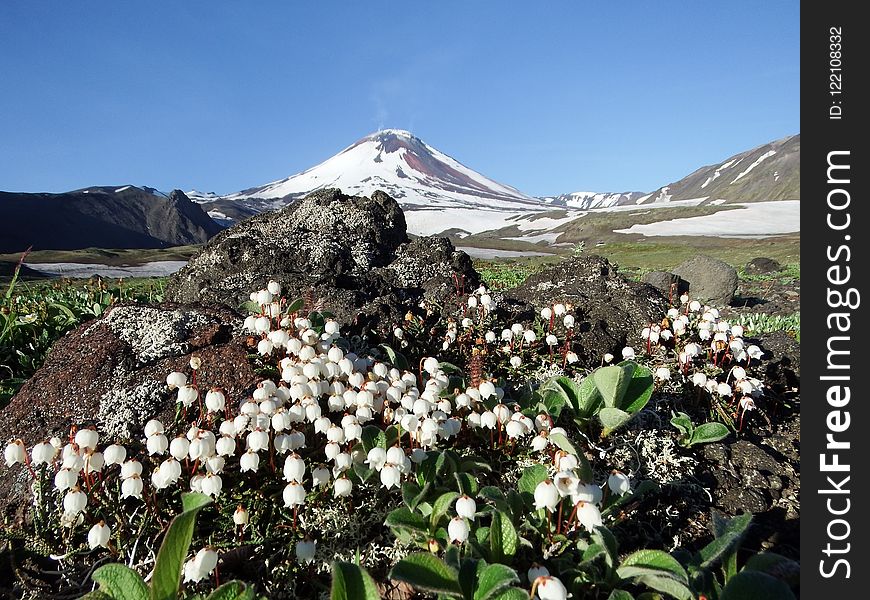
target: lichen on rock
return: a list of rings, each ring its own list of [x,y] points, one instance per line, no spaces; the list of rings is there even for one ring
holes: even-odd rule
[[[166,357],[182,355],[189,351],[188,337],[192,331],[215,321],[211,318],[194,310],[162,310],[154,308],[138,306],[119,306],[112,310],[100,323],[107,325],[118,337],[129,345],[138,364],[147,364]]]

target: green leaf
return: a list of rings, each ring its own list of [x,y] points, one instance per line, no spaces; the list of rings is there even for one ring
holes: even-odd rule
[[[432,528],[436,527],[442,516],[446,514],[454,500],[459,497],[459,493],[455,492],[447,492],[438,497],[433,504],[433,508],[430,517],[430,523]]]
[[[764,552],[751,556],[747,561],[743,571],[757,571],[762,572],[784,581],[790,585],[795,585],[799,583],[800,565],[795,561],[778,554],[770,552]]]
[[[549,440],[555,444],[559,448],[574,455],[578,460],[578,475],[581,480],[585,482],[591,482],[593,479],[593,473],[592,468],[585,455],[577,450],[564,434],[561,433],[549,434]]]
[[[670,421],[671,424],[680,431],[682,435],[690,438],[694,428],[690,417],[684,412],[679,412],[674,415]]]
[[[599,419],[604,427],[603,435],[608,435],[629,421],[632,415],[618,408],[603,407],[598,414]]]
[[[525,468],[518,482],[517,486],[520,492],[524,494],[527,493],[533,495],[537,485],[546,479],[548,474],[547,469],[544,465],[537,464],[532,466]]]
[[[99,584],[99,591],[109,596],[115,600],[148,600],[149,592],[142,578],[136,571],[122,564],[113,563],[102,566],[95,570],[91,578]]]
[[[720,600],[795,600],[795,596],[787,584],[780,580],[759,571],[742,571],[731,579],[722,591]]]
[[[723,439],[729,435],[729,430],[724,424],[717,422],[711,422],[700,425],[695,429],[690,438],[689,445],[693,445],[701,443],[709,443],[716,442]]]
[[[364,464],[360,463],[354,462],[352,466],[353,471],[362,482],[368,481],[376,472],[374,469],[371,469]]]
[[[457,569],[459,568],[461,559],[460,556],[460,550],[458,546],[451,544],[446,548],[445,553],[445,562],[450,566]],[[461,582],[461,572],[460,574],[460,584]]]
[[[375,583],[367,571],[357,565],[350,563],[335,561],[332,565],[332,582],[330,594],[330,600],[380,600],[381,596]]]
[[[507,502],[514,517],[517,522],[521,522],[522,520],[525,506],[523,496],[515,490],[512,489],[508,491],[507,498]]]
[[[191,511],[196,511],[212,503],[212,499],[205,494],[194,492],[182,494],[182,507],[183,513]]]
[[[493,564],[485,567],[478,577],[477,588],[473,596],[474,600],[491,600],[501,592],[515,583],[519,583],[519,578],[516,572],[511,568],[507,566],[499,564]]]
[[[711,527],[714,537],[719,537],[730,532],[744,533],[751,523],[752,517],[751,513],[745,513],[736,517],[730,518],[717,511],[711,511]]]
[[[254,588],[249,586],[242,581],[234,580],[222,585],[211,593],[206,600],[254,600]]]
[[[399,561],[390,572],[390,578],[407,583],[420,590],[461,598],[462,594],[456,570],[450,567],[439,558],[429,553],[415,553]]]
[[[474,597],[480,575],[487,565],[486,561],[473,558],[465,558],[459,566],[458,579],[462,593],[462,598],[471,600]],[[451,548],[456,548],[458,552],[457,546],[451,546]]]
[[[484,486],[479,492],[478,496],[483,499],[495,501],[501,500],[505,500],[505,496],[503,492],[498,487],[492,486]]]
[[[158,552],[151,582],[151,600],[174,600],[177,596],[183,564],[191,543],[196,519],[199,510],[212,502],[211,498],[204,494],[194,492],[182,495],[183,512],[175,517],[171,523]]]
[[[449,375],[452,374],[458,374],[462,372],[460,368],[453,364],[448,362],[439,361],[439,367],[444,373]]]
[[[473,497],[477,494],[478,488],[477,479],[468,473],[458,472],[453,474],[457,484],[457,486],[461,493]]]
[[[304,306],[304,298],[297,298],[292,301],[284,308],[282,312],[286,314],[297,312],[301,310]]]
[[[623,579],[646,575],[663,576],[670,577],[688,586],[688,576],[682,565],[671,555],[663,551],[646,549],[637,551],[625,558],[617,570],[617,574]]]
[[[387,344],[380,344],[378,347],[387,357],[390,362],[397,368],[402,371],[410,371],[411,369],[407,360],[404,355],[397,351]]]
[[[492,467],[490,463],[478,457],[466,458],[460,462],[457,471],[465,473],[475,473],[481,471],[492,472]]]
[[[651,397],[654,389],[654,380],[652,372],[649,369],[631,361],[625,361],[619,365],[630,370],[630,379],[623,397],[620,401],[621,403],[618,407],[632,415],[643,409]]]
[[[398,442],[399,438],[399,429],[397,425],[393,424],[386,428],[385,432],[386,440],[385,447],[388,448],[395,446]]]
[[[629,592],[622,590],[613,590],[609,596],[608,596],[607,600],[634,600],[634,598]]]
[[[428,456],[420,465],[418,472],[418,482],[422,485],[428,483],[435,483],[436,479],[443,473],[448,463],[446,452],[430,452]]]
[[[495,511],[492,516],[492,520],[490,528],[490,545],[493,562],[509,562],[516,553],[519,545],[519,537],[513,524],[509,516],[500,511]]]
[[[410,510],[406,507],[400,507],[390,512],[386,517],[385,524],[391,528],[395,528],[411,530],[426,533],[428,532],[428,523],[426,519],[418,513]]]
[[[414,509],[416,505],[414,501],[417,496],[419,495],[422,490],[420,486],[412,482],[404,482],[401,487],[401,492],[403,501],[409,509]]]
[[[376,447],[386,449],[386,435],[383,430],[376,426],[370,425],[366,425],[362,430],[360,438],[364,449],[366,453]]]
[[[591,419],[600,409],[604,402],[603,398],[597,387],[591,374],[583,379],[577,389],[577,397],[576,402],[572,402],[571,406],[574,412],[576,417],[584,421]]]
[[[670,578],[666,576],[646,575],[637,578],[636,582],[668,595],[677,600],[694,600],[695,597],[691,590],[683,583]]]
[[[606,560],[608,567],[612,568],[618,560],[618,544],[614,535],[605,526],[596,526],[590,537],[606,550]]]
[[[605,407],[614,408],[622,408],[622,401],[631,380],[634,368],[627,364],[600,367],[594,371],[591,376],[595,385],[603,400]]]
[[[529,600],[529,592],[523,589],[514,587],[501,591],[490,599],[492,600]]]
[[[82,596],[79,600],[114,600],[113,596],[111,596],[99,590],[94,590]]]
[[[739,546],[751,521],[752,515],[748,513],[729,519],[723,518],[719,513],[713,512],[713,525],[715,539],[698,552],[702,561],[700,567],[705,568],[710,567],[726,555],[735,552]]]
[[[577,384],[571,379],[567,377],[562,376],[553,378],[544,383],[538,390],[541,402],[554,421],[559,418],[562,410],[566,405],[573,408],[577,406],[579,396]]]

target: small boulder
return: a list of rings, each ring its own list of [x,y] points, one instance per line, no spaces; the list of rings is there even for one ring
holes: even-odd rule
[[[751,260],[745,265],[744,270],[747,274],[754,275],[759,275],[775,273],[782,270],[781,264],[775,260],[764,257],[758,257]]]
[[[541,308],[559,302],[572,304],[576,320],[574,339],[574,346],[582,365],[591,368],[599,366],[603,355],[609,352],[618,357],[623,347],[630,345],[638,349],[642,341],[640,335],[643,328],[650,323],[660,321],[668,309],[667,300],[660,291],[648,284],[629,281],[618,273],[617,268],[606,259],[596,255],[578,255],[542,270],[528,277],[523,284],[506,292],[504,302],[499,303],[499,309],[512,319],[525,320],[536,319]]]
[[[704,255],[699,255],[689,259],[673,269],[673,273],[688,282],[690,296],[703,302],[708,302],[718,306],[728,306],[734,298],[738,283],[738,279],[736,269],[723,261]]]
[[[674,301],[681,293],[688,291],[688,284],[678,276],[672,273],[663,271],[652,271],[645,274],[642,278],[643,283],[648,284],[658,289],[664,294],[669,297],[674,293]],[[677,286],[672,289],[673,285]]]

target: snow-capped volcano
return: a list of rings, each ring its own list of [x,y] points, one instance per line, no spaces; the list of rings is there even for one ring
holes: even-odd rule
[[[377,189],[383,190],[405,205],[417,205],[421,208],[450,205],[501,206],[516,208],[517,203],[528,208],[540,207],[540,202],[511,187],[496,182],[465,166],[404,130],[387,129],[366,136],[320,164],[290,177],[231,195],[226,198],[252,198],[275,199],[298,196],[322,188],[340,188],[344,193],[368,195]]]
[[[546,208],[539,199],[528,196],[510,186],[499,183],[477,172],[404,130],[386,129],[366,136],[320,164],[290,177],[221,197],[197,192],[190,192],[191,199],[202,203],[212,216],[219,219],[234,219],[264,210],[278,208],[315,190],[326,188],[339,188],[346,194],[367,196],[377,190],[382,190],[396,199],[405,210],[410,232],[417,234],[429,234],[454,229],[470,233],[492,228],[493,221],[500,222],[520,212],[541,210]]]

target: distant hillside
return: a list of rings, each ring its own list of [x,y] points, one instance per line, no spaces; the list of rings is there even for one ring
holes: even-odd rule
[[[785,138],[780,139],[733,156],[720,163],[702,167],[677,182],[671,183],[653,192],[643,203],[662,202],[707,197],[711,199],[723,199],[727,202],[753,202],[777,200],[800,200],[800,134]]]
[[[128,186],[114,187],[93,187],[60,194],[0,192],[0,252],[19,252],[32,245],[34,249],[70,250],[90,247],[113,248],[156,248],[203,243],[222,229],[200,207],[178,189],[167,195],[151,188]]]

